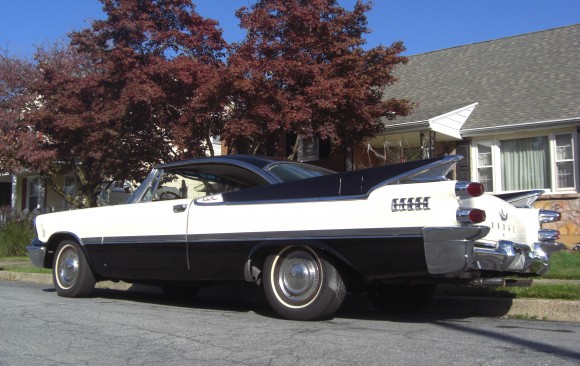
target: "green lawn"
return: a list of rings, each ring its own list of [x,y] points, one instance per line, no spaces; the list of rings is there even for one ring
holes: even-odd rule
[[[40,273],[50,273],[53,271],[50,269],[40,268],[34,267],[27,257],[0,257],[0,270],[15,272]]]
[[[580,285],[568,284],[541,284],[535,283],[529,287],[481,287],[463,286],[443,285],[438,287],[437,294],[441,296],[457,296],[480,297],[526,298],[551,299],[574,300],[580,300]]]
[[[32,267],[12,266],[4,266],[0,269],[3,270],[13,272],[34,273],[43,273],[50,274],[52,273],[52,269]]]
[[[542,278],[555,279],[569,279],[580,280],[580,253],[573,253],[566,251],[561,251],[552,254],[550,260],[550,271]]]

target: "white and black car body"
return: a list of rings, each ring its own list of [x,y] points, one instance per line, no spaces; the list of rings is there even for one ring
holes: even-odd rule
[[[37,236],[27,248],[34,265],[53,269],[54,284],[58,295],[72,297],[88,296],[98,280],[113,280],[158,285],[169,293],[227,281],[248,281],[263,286],[269,303],[280,316],[291,319],[317,319],[331,316],[339,307],[347,290],[366,291],[374,302],[387,307],[400,302],[419,305],[430,299],[437,283],[505,285],[504,277],[543,275],[548,269],[549,254],[561,248],[555,231],[542,229],[541,223],[559,220],[558,212],[533,209],[530,205],[542,191],[522,192],[500,196],[484,194],[482,184],[449,180],[444,178],[461,157],[453,156],[341,173],[335,173],[304,164],[250,156],[234,155],[178,162],[158,166],[132,195],[127,204],[39,215],[35,223]]]

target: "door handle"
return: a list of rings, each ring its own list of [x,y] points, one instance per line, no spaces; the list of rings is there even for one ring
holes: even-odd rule
[[[188,206],[187,204],[181,204],[179,205],[174,205],[173,207],[173,211],[174,213],[178,213],[185,212]]]

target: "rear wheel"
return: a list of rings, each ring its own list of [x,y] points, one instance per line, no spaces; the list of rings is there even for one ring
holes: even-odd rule
[[[368,289],[367,293],[369,298],[377,310],[397,312],[413,312],[422,310],[430,304],[435,293],[436,285],[376,285]]]
[[[294,320],[311,320],[331,317],[341,305],[347,292],[343,281],[332,261],[318,254],[310,248],[298,246],[296,247],[286,247],[277,254],[268,256],[266,260],[263,280],[266,297],[272,308],[282,317]]]
[[[59,245],[56,252],[53,265],[53,281],[57,294],[64,297],[85,297],[90,295],[94,288],[96,281],[83,252],[79,245],[75,242],[71,240],[64,240]]]

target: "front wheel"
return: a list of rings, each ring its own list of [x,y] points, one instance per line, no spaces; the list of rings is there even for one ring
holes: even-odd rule
[[[96,281],[83,252],[79,245],[73,241],[69,240],[64,240],[59,245],[56,252],[53,267],[53,281],[57,294],[64,297],[85,297],[90,295],[94,288]]]
[[[331,317],[341,305],[347,292],[340,274],[331,261],[323,256],[319,256],[315,251],[306,247],[286,247],[277,254],[268,256],[265,261],[264,280],[265,295],[272,308],[282,317],[293,320],[311,320]]]

